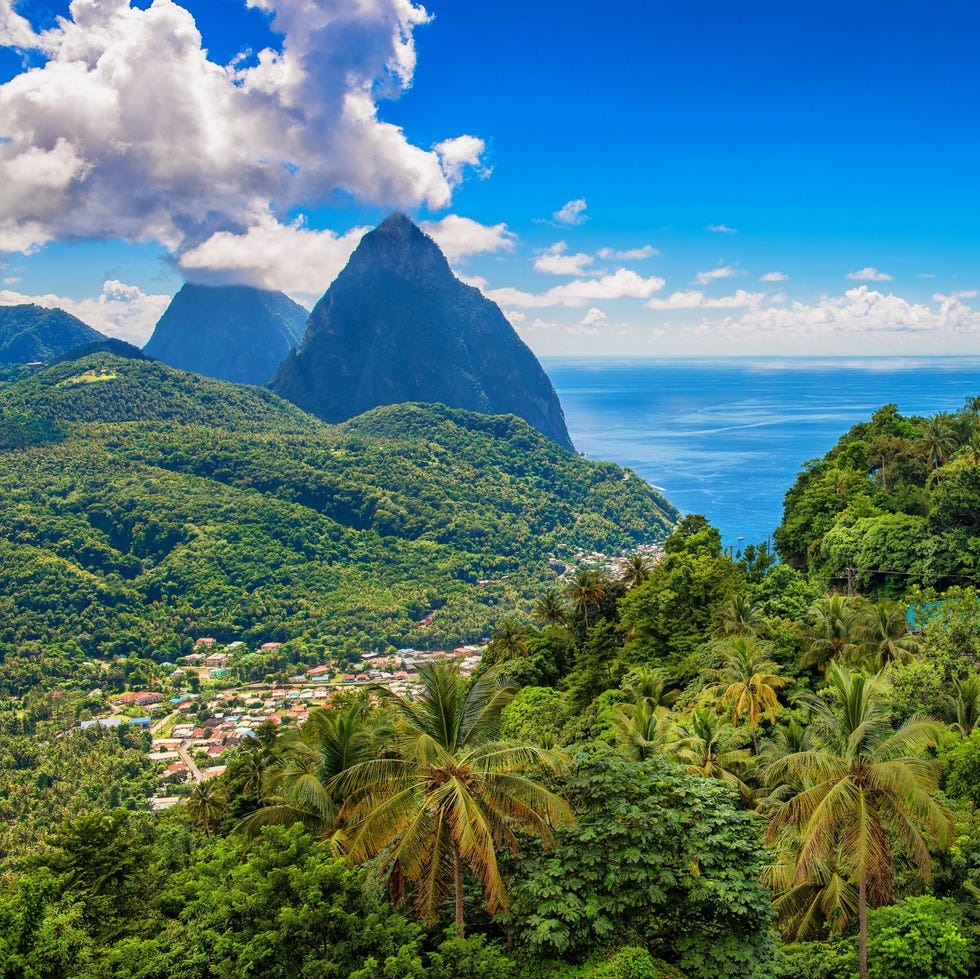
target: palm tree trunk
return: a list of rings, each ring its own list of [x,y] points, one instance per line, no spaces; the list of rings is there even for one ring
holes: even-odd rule
[[[457,843],[453,840],[452,847],[455,901],[455,920],[457,932],[457,936],[461,941],[464,937],[463,883],[461,854]]]
[[[753,750],[753,755],[758,757],[759,753],[759,747],[757,735],[757,729],[755,725],[752,725],[750,728],[752,738]]]
[[[859,887],[859,967],[860,979],[867,979],[868,972],[867,967],[867,885],[865,875],[862,871]]]

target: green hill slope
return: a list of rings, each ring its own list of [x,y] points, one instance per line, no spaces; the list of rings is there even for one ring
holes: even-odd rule
[[[42,435],[8,440],[0,462],[0,656],[4,657],[3,687],[11,692],[77,674],[83,662],[137,654],[165,661],[187,651],[196,635],[253,641],[297,639],[293,646],[353,653],[394,644],[439,647],[480,637],[555,574],[548,557],[567,558],[578,549],[624,550],[664,536],[677,512],[642,481],[615,466],[587,461],[569,454],[513,416],[487,417],[425,404],[381,408],[340,426],[327,426],[263,390],[211,381],[154,363],[98,355],[54,367],[0,390],[0,426]],[[434,611],[431,626],[417,624]]]

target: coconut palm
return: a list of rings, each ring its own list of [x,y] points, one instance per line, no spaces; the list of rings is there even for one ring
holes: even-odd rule
[[[931,795],[939,785],[937,764],[921,756],[924,750],[939,741],[941,726],[933,719],[915,715],[896,730],[890,723],[881,674],[866,677],[835,661],[827,667],[828,694],[808,699],[817,747],[778,759],[770,767],[769,776],[798,778],[804,787],[774,812],[766,835],[774,841],[791,828],[799,838],[793,880],[797,883],[818,881],[827,864],[836,860],[858,888],[860,979],[867,978],[867,903],[878,906],[889,901],[895,876],[893,844],[899,846],[927,880],[931,873],[930,839],[944,845],[953,835],[953,821],[948,809]]]
[[[589,629],[588,613],[590,608],[599,609],[609,584],[606,576],[594,569],[578,569],[565,587],[565,594],[571,600],[574,610],[583,617],[586,631]]]
[[[797,942],[822,938],[829,931],[839,934],[858,911],[859,892],[841,865],[839,853],[832,854],[829,859],[817,861],[807,879],[798,881],[796,873],[798,842],[791,839],[777,850],[776,862],[763,868],[762,881],[773,892],[772,908],[777,916],[777,926],[785,941]]]
[[[780,709],[777,691],[791,682],[779,674],[779,666],[768,657],[768,649],[754,636],[738,635],[719,647],[725,663],[714,673],[718,680],[707,691],[716,697],[718,708],[730,708],[733,726],[737,727],[743,717],[751,732],[754,755],[759,753],[757,726],[764,715],[773,724]]]
[[[654,705],[645,699],[636,703],[619,705],[612,713],[612,720],[616,730],[617,739],[627,755],[634,761],[643,761],[654,756],[663,754],[666,747],[674,741],[674,728],[670,712],[666,707]]]
[[[555,590],[549,589],[542,594],[535,604],[532,613],[533,618],[542,625],[564,625],[567,619],[568,610],[561,596]]]
[[[804,641],[808,649],[801,659],[801,664],[807,666],[813,665],[822,666],[835,657],[850,657],[858,648],[858,632],[862,600],[838,595],[828,595],[816,601],[809,611],[809,621],[804,630]]]
[[[956,447],[955,435],[951,417],[948,413],[941,412],[930,418],[926,418],[923,423],[922,434],[919,440],[925,453],[930,474],[935,474],[938,480],[938,471],[946,462]]]
[[[921,644],[918,637],[908,632],[904,606],[885,600],[867,606],[859,615],[856,625],[857,644],[856,657],[871,664],[874,669],[881,669],[890,662],[906,663],[916,658]]]
[[[329,840],[338,848],[343,835],[341,812],[342,798],[336,784],[336,777],[352,766],[377,756],[385,744],[389,733],[381,723],[370,718],[363,704],[357,704],[345,710],[322,709],[311,712],[302,728],[289,731],[281,738],[279,756],[268,766],[263,782],[263,800],[260,808],[240,821],[237,828],[249,834],[256,832],[262,825],[301,822],[312,835]]]
[[[645,666],[640,666],[633,670],[622,680],[620,687],[630,698],[633,704],[638,705],[645,704],[652,709],[662,706],[670,708],[680,695],[681,691],[675,688],[669,689],[665,675],[657,669]]]
[[[965,678],[955,681],[955,703],[957,719],[953,726],[963,736],[968,737],[980,721],[980,675],[972,674]]]
[[[637,552],[630,555],[625,562],[619,579],[628,587],[635,587],[644,583],[649,578],[651,569],[649,561],[641,554]]]
[[[492,661],[496,663],[520,658],[528,655],[528,641],[531,635],[531,629],[513,619],[505,619],[499,625],[488,648]]]
[[[744,771],[751,761],[751,753],[745,747],[747,739],[744,729],[738,729],[710,708],[696,708],[675,725],[675,739],[667,748],[668,755],[685,766],[688,774],[719,779],[735,786],[746,805],[753,802],[753,791],[742,779],[738,773]]]
[[[463,870],[467,865],[482,885],[487,909],[492,913],[507,907],[507,895],[496,857],[500,846],[517,853],[519,832],[534,834],[550,845],[553,827],[572,821],[571,811],[562,800],[522,772],[532,766],[559,767],[564,756],[545,749],[498,740],[501,712],[517,692],[514,686],[485,677],[470,686],[459,675],[456,664],[432,664],[418,669],[422,687],[418,700],[410,701],[380,687],[377,694],[398,716],[391,751],[387,756],[356,764],[335,781],[349,798],[343,810],[351,826],[346,851],[356,862],[380,855],[378,869],[397,884],[403,879],[416,888],[416,908],[426,921],[435,921],[448,895],[453,893],[457,934],[464,937]]]
[[[736,593],[717,611],[715,618],[716,623],[714,632],[715,638],[723,638],[727,636],[737,635],[741,636],[761,632],[765,624],[760,605],[753,603],[751,599],[743,593]]]
[[[186,804],[188,814],[193,822],[204,827],[206,834],[210,839],[212,829],[220,820],[228,804],[228,799],[220,785],[212,780],[206,780],[197,783],[188,799]]]

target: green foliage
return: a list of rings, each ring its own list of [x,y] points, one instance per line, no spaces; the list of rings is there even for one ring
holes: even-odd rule
[[[972,732],[970,736],[959,741],[946,756],[945,761],[946,768],[943,788],[952,799],[970,802],[980,809],[980,729]]]
[[[974,580],[980,568],[980,459],[974,449],[979,419],[971,410],[928,418],[903,418],[892,404],[877,410],[870,421],[853,426],[822,459],[809,462],[785,496],[783,522],[774,535],[781,560],[793,566],[807,569],[825,583],[843,583],[849,568],[855,569],[852,580],[865,594],[901,598],[912,585],[943,587]]]
[[[85,662],[137,654],[163,661],[186,653],[196,634],[258,642],[293,639],[287,646],[246,666],[250,678],[319,660],[326,651],[349,655],[386,645],[441,648],[486,636],[505,616],[525,613],[545,581],[554,581],[550,555],[570,556],[576,550],[624,550],[664,535],[676,512],[641,480],[622,481],[622,469],[569,454],[514,417],[491,417],[426,405],[388,406],[336,427],[326,426],[266,391],[176,372],[158,363],[98,354],[56,365],[0,391],[0,411],[12,419],[0,474],[0,656],[5,663],[0,689],[13,694],[80,674]],[[565,664],[541,662],[542,682],[554,682]],[[62,435],[45,441],[45,425]]]
[[[683,973],[675,967],[668,964],[661,959],[654,958],[644,947],[628,946],[620,949],[590,972],[587,979],[685,979]]]
[[[688,777],[660,758],[634,764],[608,750],[577,754],[572,771],[556,783],[575,810],[578,824],[557,832],[553,851],[530,851],[513,870],[510,911],[502,920],[522,945],[539,958],[573,961],[626,942],[644,947],[677,965],[689,978],[769,976],[774,960],[767,892],[757,883],[762,859],[753,816],[739,809],[731,793],[717,782]]]
[[[960,915],[954,902],[926,895],[907,898],[895,905],[874,909],[869,913],[868,930],[868,979],[892,979],[898,975],[906,979],[961,979],[974,974],[971,969],[973,958],[969,942],[963,931]]]

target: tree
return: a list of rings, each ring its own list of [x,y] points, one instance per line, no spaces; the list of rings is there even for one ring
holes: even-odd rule
[[[773,724],[780,708],[777,691],[791,682],[779,674],[779,666],[767,656],[768,650],[754,636],[736,635],[720,648],[725,664],[715,672],[718,680],[708,689],[718,696],[717,703],[720,708],[731,707],[732,724],[737,727],[743,715],[752,735],[753,754],[759,754],[757,726],[764,715]]]
[[[600,572],[593,569],[578,569],[565,587],[565,594],[570,599],[577,614],[582,615],[587,633],[589,627],[588,613],[590,608],[598,608],[601,604],[609,583],[605,576]]]
[[[804,640],[808,650],[802,658],[802,664],[807,666],[814,665],[822,666],[835,657],[848,657],[857,650],[860,603],[854,599],[839,595],[827,595],[816,602],[810,609],[810,620],[805,628]]]
[[[643,584],[649,576],[651,568],[649,561],[640,553],[636,552],[630,555],[623,566],[620,578],[628,587],[634,587]]]
[[[487,908],[492,913],[507,907],[507,891],[498,865],[497,850],[503,846],[515,854],[519,847],[518,832],[531,833],[550,845],[554,828],[573,820],[567,804],[522,772],[535,765],[558,768],[563,756],[537,747],[498,740],[502,711],[517,691],[513,686],[485,677],[468,687],[455,664],[431,664],[418,669],[423,689],[413,702],[380,687],[376,692],[398,717],[390,755],[356,764],[334,782],[350,795],[343,809],[352,827],[346,851],[359,862],[380,854],[378,869],[396,883],[401,877],[416,888],[416,907],[424,920],[435,921],[450,890],[454,895],[456,934],[464,936],[463,869],[466,864],[482,885]]]
[[[268,766],[264,780],[263,806],[239,822],[239,828],[252,836],[263,825],[300,823],[314,836],[322,839],[332,837],[338,845],[342,835],[341,806],[343,801],[335,779],[350,767],[376,757],[385,741],[389,731],[369,719],[363,705],[358,704],[343,710],[313,710],[302,728],[288,732],[282,737],[278,757]]]
[[[954,726],[964,737],[969,737],[974,728],[980,720],[980,675],[972,674],[964,678],[955,680],[955,703],[957,719]]]
[[[928,471],[937,475],[938,480],[938,471],[946,462],[956,447],[955,435],[951,422],[951,417],[948,413],[942,412],[924,420],[920,442],[926,456]]]
[[[765,623],[760,606],[752,601],[745,593],[740,592],[731,596],[717,611],[715,617],[716,624],[714,633],[717,638],[723,638],[727,636],[742,636],[760,632]]]
[[[770,774],[799,777],[805,787],[774,812],[767,834],[771,841],[789,826],[799,837],[794,882],[813,880],[819,867],[836,858],[858,886],[860,979],[867,979],[867,904],[878,906],[889,901],[895,876],[893,840],[927,880],[931,872],[930,839],[944,845],[953,835],[953,821],[948,809],[932,795],[938,784],[937,764],[921,756],[926,747],[936,744],[942,727],[930,718],[915,715],[896,730],[891,724],[883,694],[881,673],[868,678],[839,663],[831,663],[827,670],[828,690],[824,697],[811,697],[807,702],[811,710],[818,747],[781,758],[771,764]]]
[[[569,963],[629,945],[649,948],[691,979],[717,979],[721,976],[760,979],[775,974],[774,950],[769,923],[769,895],[758,879],[763,857],[753,816],[738,807],[731,790],[718,781],[689,778],[662,757],[633,763],[608,748],[593,747],[575,754],[572,767],[560,774],[556,786],[575,808],[577,823],[556,831],[556,847],[544,853],[533,840],[518,861],[508,862],[512,905],[500,921],[533,956],[563,963],[553,974],[569,975]]]
[[[744,732],[709,708],[697,708],[676,724],[674,743],[668,746],[668,754],[686,767],[688,774],[719,779],[737,788],[744,803],[750,804],[753,799],[753,792],[737,773],[744,770],[751,760],[750,752],[745,748],[746,739]]]
[[[228,804],[228,800],[221,786],[213,778],[196,784],[187,802],[187,811],[192,821],[196,824],[204,827],[207,836],[211,837],[212,829],[220,820]]]
[[[861,655],[876,669],[880,669],[890,663],[908,663],[916,657],[921,645],[919,638],[908,632],[904,606],[886,599],[869,605],[860,616],[857,625],[858,647]]]
[[[503,619],[498,627],[488,648],[491,660],[495,663],[521,658],[528,654],[528,641],[532,633],[531,629],[513,619]]]
[[[541,625],[564,625],[567,619],[568,610],[560,594],[553,589],[548,589],[539,597],[532,611],[533,618]]]

